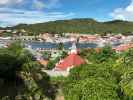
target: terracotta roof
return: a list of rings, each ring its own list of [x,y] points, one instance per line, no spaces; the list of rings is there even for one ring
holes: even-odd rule
[[[117,51],[121,52],[129,49],[129,48],[133,48],[133,44],[123,44],[121,45],[114,48],[112,48],[116,51]]]
[[[98,54],[101,50],[101,48],[95,48],[95,50]]]
[[[48,62],[47,60],[38,60],[39,63],[45,66],[49,63]]]
[[[69,68],[73,67],[78,66],[85,63],[85,62],[79,55],[75,54],[70,54],[70,55],[66,57],[66,58],[62,60],[57,64],[56,65],[55,69],[58,70],[67,70]]]
[[[85,40],[96,40],[98,38],[95,36],[81,36],[80,39]]]

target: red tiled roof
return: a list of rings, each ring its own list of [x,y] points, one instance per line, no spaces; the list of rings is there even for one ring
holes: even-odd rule
[[[78,66],[85,63],[85,62],[79,55],[75,54],[71,54],[64,59],[58,64],[57,64],[55,69],[60,70],[67,70],[67,69],[72,67],[73,66]]]
[[[120,52],[130,49],[128,48],[133,48],[133,44],[127,44],[125,45],[121,45],[115,48],[112,48],[116,51],[120,51]]]

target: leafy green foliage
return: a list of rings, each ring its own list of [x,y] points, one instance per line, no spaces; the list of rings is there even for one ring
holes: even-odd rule
[[[6,79],[10,79],[15,78],[15,74],[16,70],[20,69],[21,64],[16,56],[12,54],[13,53],[7,50],[0,50],[0,77]]]
[[[104,80],[106,79],[98,78],[87,78],[87,79],[79,81],[75,83],[72,83],[68,84],[66,89],[65,90],[65,100],[120,100],[118,96],[116,91],[117,89],[117,84],[116,86],[113,82],[109,81]]]
[[[96,61],[100,63],[103,62],[107,62],[109,60],[114,59],[115,61],[116,55],[115,51],[112,50],[112,47],[108,46],[105,46],[105,47],[101,49],[99,53],[97,53],[96,60]]]
[[[124,63],[130,65],[128,64],[133,65],[133,49],[130,49],[123,54],[124,59]]]
[[[45,52],[42,53],[42,57],[45,59],[49,59],[50,55],[49,53],[45,51]]]
[[[47,69],[52,69],[56,66],[55,65],[59,60],[58,56],[55,60],[51,60],[48,62]]]
[[[86,65],[82,65],[79,67],[73,68],[70,72],[68,79],[66,79],[65,87],[63,88],[66,100],[88,100],[86,99],[95,100],[120,100],[117,92],[119,89],[119,87],[117,83],[117,77],[115,76],[115,72],[113,72],[112,68],[103,64],[84,64]]]
[[[20,75],[24,81],[25,87],[21,94],[23,94],[26,98],[30,96],[33,98],[37,98],[36,97],[40,100],[41,99],[45,99],[46,97],[51,98],[55,98],[55,94],[56,90],[52,87],[50,86],[52,86],[50,82],[49,83],[50,79],[49,76],[45,73],[41,71],[41,65],[35,62],[30,62],[25,64],[24,63],[23,68],[20,74]],[[49,91],[50,89],[50,93]]]
[[[63,50],[64,48],[64,44],[63,43],[59,43],[57,46],[57,47],[59,50]]]
[[[93,64],[98,63],[105,63],[109,61],[110,62],[112,61],[110,60],[115,61],[118,57],[118,56],[114,50],[113,51],[111,46],[106,46],[98,50],[94,49],[84,50],[81,51],[80,54],[82,57],[86,58],[89,63],[95,63]]]
[[[31,60],[31,54],[24,50],[20,44],[18,43],[20,42],[16,42],[12,43],[9,47],[10,48],[4,48],[0,49],[0,75],[1,77],[6,79],[15,78],[16,74],[16,70],[17,71],[21,70],[21,67],[22,65],[30,60]]]
[[[125,73],[133,69],[133,49],[130,49],[120,54],[118,59],[117,59],[113,65],[113,70],[120,74],[121,76],[125,74],[123,73]]]
[[[77,68],[73,68],[70,72],[69,79],[70,81],[77,80],[78,81],[79,80],[83,80],[90,77],[95,77],[93,78],[101,77],[107,80],[111,80],[115,82],[116,82],[116,78],[114,77],[115,73],[114,74],[110,66],[105,66],[102,64],[98,64],[100,65],[96,64],[95,65],[93,64],[89,64],[91,65],[87,64],[85,65],[81,65],[81,66]]]
[[[32,99],[39,100],[43,100],[47,98],[52,100],[55,98],[56,88],[50,82],[49,76],[44,72],[42,72],[41,68],[43,67],[37,62],[32,60],[32,54],[28,51],[25,49],[23,49],[22,45],[18,42],[14,42],[16,43],[12,43],[8,48],[4,48],[0,49],[0,89],[1,87],[0,95],[4,95],[1,97],[0,97],[2,100],[7,99],[15,100],[16,97],[17,99],[18,100],[28,100]],[[6,96],[8,97],[5,97]]]
[[[122,80],[120,82],[121,88],[125,95],[130,97],[131,95],[133,98],[133,71],[132,70],[128,72],[127,72],[122,76]]]

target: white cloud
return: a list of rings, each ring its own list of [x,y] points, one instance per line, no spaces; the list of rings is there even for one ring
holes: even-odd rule
[[[48,1],[42,0],[0,0],[0,26],[9,26],[16,25],[22,23],[30,24],[37,23],[45,22],[50,21],[65,19],[72,18],[74,15],[75,14],[70,12],[70,13],[57,12],[53,11],[55,12],[46,12],[45,9],[51,9],[56,8],[60,6],[60,0],[46,0]],[[25,8],[23,7],[24,5],[25,7]],[[30,4],[32,5],[29,5]]]
[[[17,4],[22,2],[23,1],[25,0],[0,0],[0,5],[6,6],[7,5]]]
[[[133,21],[133,0],[131,0],[131,2],[127,7],[123,8],[118,8],[113,11],[110,15],[111,15],[113,19],[118,19],[122,20]]]
[[[44,8],[51,9],[55,8],[59,8],[61,5],[60,0],[49,0],[45,1],[41,0],[33,0],[32,4],[33,8],[40,10]]]
[[[45,8],[51,9],[52,8],[57,8],[61,6],[60,0],[48,0],[48,2],[45,2]]]
[[[74,16],[74,13],[67,13],[57,12],[53,12],[45,13],[41,11],[25,10],[12,9],[8,8],[0,8],[0,15],[1,23],[0,25],[3,26],[10,26],[15,25],[21,23],[25,23],[29,24],[38,23],[44,22],[57,20],[70,18]]]
[[[33,6],[32,4],[33,8],[35,8],[39,10],[43,9],[44,7],[45,9],[45,5],[44,2],[43,2],[39,0],[33,0]]]
[[[26,4],[26,5],[30,7],[28,8],[38,9],[36,10],[41,10],[45,8],[48,9],[59,8],[61,5],[60,1],[62,0],[0,0],[0,7],[12,7],[12,8],[16,6],[19,7],[21,5]]]

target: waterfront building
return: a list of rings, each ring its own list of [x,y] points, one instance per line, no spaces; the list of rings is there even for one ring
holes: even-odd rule
[[[39,35],[39,38],[45,41],[46,42],[53,42],[53,38],[52,34],[48,33],[43,33]]]
[[[80,36],[79,38],[79,42],[94,42],[99,38],[97,36],[93,35],[90,35],[86,36]]]
[[[131,44],[122,44],[112,49],[115,50],[117,52],[122,52],[127,50],[131,48],[133,48],[133,43]]]
[[[13,38],[12,36],[12,40],[25,40],[30,41],[35,40],[36,36],[14,36]]]

